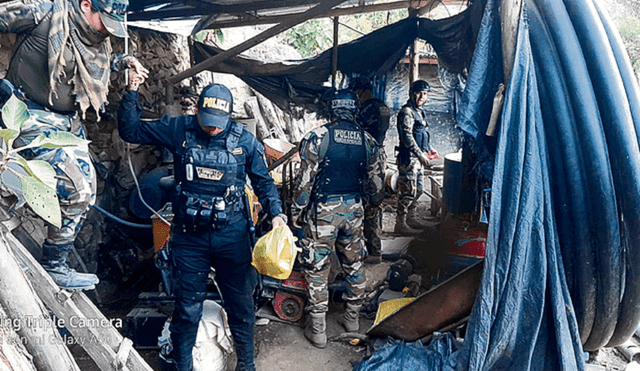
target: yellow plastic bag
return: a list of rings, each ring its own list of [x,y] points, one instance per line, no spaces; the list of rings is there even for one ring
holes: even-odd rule
[[[252,264],[260,273],[276,279],[284,280],[290,276],[295,262],[297,251],[294,242],[294,237],[289,227],[285,225],[274,229],[270,231],[258,240],[254,248]]]

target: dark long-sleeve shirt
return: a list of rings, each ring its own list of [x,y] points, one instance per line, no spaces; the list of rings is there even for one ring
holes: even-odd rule
[[[138,101],[139,92],[126,91],[123,97],[118,116],[118,129],[123,140],[134,143],[164,146],[177,157],[177,150],[186,140],[186,130],[196,130],[198,143],[207,144],[209,140],[226,140],[226,136],[229,135],[229,128],[216,136],[210,136],[201,129],[198,123],[197,116],[193,115],[186,115],[175,117],[164,116],[154,121],[141,121],[141,115],[142,111]],[[243,130],[237,147],[242,148],[246,160],[245,167],[246,172],[256,193],[266,212],[272,217],[282,215],[282,204],[272,178],[269,174],[264,157],[264,147],[249,131]]]
[[[71,112],[76,110],[76,98],[73,93],[72,77],[78,67],[73,52],[68,45],[64,47],[63,56],[65,61],[64,74],[59,80],[55,80],[55,86],[49,86],[49,53],[48,46],[49,42],[53,3],[49,1],[38,1],[26,3],[12,1],[12,2],[0,4],[0,33],[14,33],[18,35],[17,47],[11,61],[5,78],[11,82],[16,88],[20,88],[31,101],[57,112]],[[122,55],[108,55],[110,65],[106,66],[92,65],[92,69],[106,68],[105,73],[124,70],[133,57]],[[92,38],[80,38],[86,46],[100,43],[106,36],[96,35],[97,31],[92,32],[86,31],[94,35]],[[111,50],[110,45],[106,52]]]

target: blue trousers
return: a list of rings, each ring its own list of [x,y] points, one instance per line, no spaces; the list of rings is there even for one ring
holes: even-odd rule
[[[192,350],[196,340],[198,325],[202,316],[203,304],[206,297],[207,278],[212,266],[215,270],[215,279],[220,289],[224,302],[223,306],[227,314],[230,329],[237,348],[243,349],[243,355],[253,360],[253,345],[255,316],[253,295],[257,282],[257,273],[251,264],[251,247],[247,230],[247,220],[243,218],[230,224],[221,231],[198,233],[184,233],[174,228],[171,244],[171,251],[174,267],[174,272],[177,276],[176,299],[174,312],[170,327],[176,368],[181,371],[192,371]]]

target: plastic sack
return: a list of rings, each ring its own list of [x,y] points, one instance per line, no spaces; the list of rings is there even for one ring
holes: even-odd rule
[[[203,314],[198,327],[196,342],[193,348],[193,371],[225,371],[227,368],[227,361],[229,356],[233,351],[232,339],[230,330],[228,326],[226,313],[222,307],[214,301],[210,300],[206,300],[203,304]],[[173,348],[171,340],[169,327],[171,320],[171,316],[165,323],[162,332],[158,339],[158,344],[160,351],[161,358],[170,359]]]
[[[259,273],[281,280],[287,279],[291,274],[296,257],[297,251],[294,242],[294,236],[287,225],[273,229],[259,239],[254,247],[252,265],[256,268]]]

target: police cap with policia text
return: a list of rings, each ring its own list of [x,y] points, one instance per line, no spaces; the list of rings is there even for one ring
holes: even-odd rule
[[[127,11],[129,3],[129,0],[91,0],[92,6],[99,12],[101,20],[105,28],[111,35],[124,38],[128,35],[124,21],[125,21],[125,15]]]
[[[231,114],[233,106],[233,98],[229,89],[222,85],[218,84],[211,84],[204,89],[199,97],[198,106],[198,113],[202,125],[208,127],[217,127],[225,130],[231,119]]]

